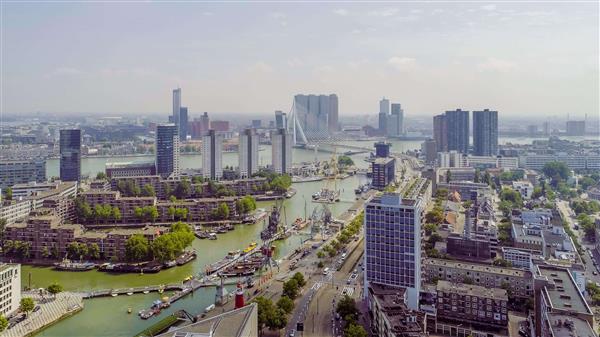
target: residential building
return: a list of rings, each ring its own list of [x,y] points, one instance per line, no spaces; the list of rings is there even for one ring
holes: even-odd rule
[[[557,267],[536,265],[534,274],[536,287],[535,292],[535,321],[532,325],[531,336],[548,337],[582,336],[591,337],[598,337],[594,330],[594,314],[588,305],[569,270]]]
[[[210,121],[210,129],[215,131],[218,132],[226,132],[230,131],[230,128],[229,121],[217,120],[213,120],[215,121]]]
[[[189,131],[188,128],[188,108],[186,107],[182,107],[180,108],[179,119],[179,133],[180,141],[185,141],[187,137]]]
[[[426,336],[425,331],[427,324],[426,320],[427,314],[421,311],[409,309],[406,304],[406,290],[401,287],[394,287],[371,283],[368,288],[368,295],[367,302],[370,316],[371,326],[375,336],[380,337],[417,337]]]
[[[259,138],[255,129],[246,129],[240,132],[238,153],[239,167],[239,174],[240,178],[247,178],[258,172],[258,165]]]
[[[157,335],[157,337],[259,337],[258,316],[258,305],[255,303],[249,303],[248,305],[229,311],[223,313],[207,319],[201,319],[197,321],[177,326],[170,329],[167,332]]]
[[[395,158],[386,157],[384,158],[378,157],[371,163],[372,169],[372,180],[371,184],[373,188],[380,190],[384,189],[391,183],[395,182]]]
[[[0,189],[5,189],[14,185],[19,184],[33,182],[46,182],[46,161],[42,159],[14,160],[3,160],[0,163]]]
[[[438,181],[445,182],[473,182],[475,179],[476,170],[474,168],[464,167],[439,167],[437,170],[439,176]]]
[[[175,88],[177,89],[173,89],[173,105],[172,116],[170,122],[176,124],[174,125],[179,126],[179,120],[181,108],[181,88]]]
[[[571,170],[596,170],[600,169],[600,155],[591,153],[587,154],[576,154],[559,153],[555,154],[526,154],[520,157],[519,158],[519,165],[525,169],[542,170],[545,164],[550,162],[557,161],[565,163]]]
[[[447,120],[445,114],[441,114],[433,117],[433,137],[436,143],[436,148],[438,152],[448,152],[447,129]]]
[[[32,208],[32,202],[29,200],[4,200],[0,205],[0,219],[6,220],[7,224],[15,223],[16,222],[27,217]]]
[[[390,151],[391,143],[381,141],[374,144],[376,157],[381,158],[385,158],[390,157]]]
[[[567,121],[566,124],[566,134],[569,136],[585,136],[585,121]]]
[[[490,260],[496,252],[492,250],[493,245],[489,236],[473,233],[461,235],[457,233],[450,233],[446,240],[447,246],[446,251],[449,255],[467,260],[482,261]]]
[[[81,129],[66,129],[64,130],[60,130],[60,180],[65,181],[79,181],[81,177]]]
[[[512,183],[512,187],[515,191],[519,192],[522,198],[526,200],[527,200],[531,199],[533,192],[534,188],[533,184],[529,181],[524,180],[526,181],[513,181]]]
[[[402,108],[400,103],[391,103],[391,113],[390,117],[392,117],[393,124],[391,136],[399,136],[403,135],[405,131],[404,120],[404,112]]]
[[[291,168],[292,164],[292,135],[288,133],[286,129],[279,129],[271,131],[272,157],[272,168],[275,173],[281,174],[290,173]]]
[[[482,111],[473,111],[473,154],[477,156],[496,156],[498,153],[498,112],[486,109]]]
[[[388,117],[390,113],[390,101],[384,97],[380,100],[379,104],[380,108],[379,109],[378,124],[378,128],[381,134],[385,135],[386,133],[387,135],[387,129]]]
[[[208,115],[205,111],[200,117],[201,118],[195,118],[194,121],[189,124],[190,132],[192,139],[201,139],[204,135],[210,128],[210,120]]]
[[[461,196],[463,200],[475,200],[474,196],[482,195],[483,194],[488,193],[492,190],[487,184],[483,183],[476,183],[468,181],[451,181],[449,184],[444,181],[439,181],[436,185],[436,190],[441,189],[446,189],[451,193],[458,192]]]
[[[437,166],[445,168],[456,168],[463,167],[463,154],[453,150],[448,152],[437,152]]]
[[[177,127],[175,124],[161,124],[157,126],[155,146],[156,156],[155,154],[156,162],[156,173],[164,178],[173,177],[177,177],[179,174],[179,137]]]
[[[105,173],[108,178],[120,178],[124,177],[145,176],[156,175],[156,162],[123,162],[121,163],[106,163],[105,168]]]
[[[501,168],[511,170],[517,169],[519,166],[518,157],[491,156],[473,156],[471,155],[467,156],[463,156],[461,167],[468,167],[477,168],[481,170],[491,168]]]
[[[533,294],[533,281],[532,274],[525,270],[508,267],[500,267],[487,264],[472,262],[448,260],[442,259],[428,258],[423,261],[423,276],[426,283],[435,283],[434,280],[442,280],[455,283],[462,282],[466,279],[472,280],[472,284],[488,288],[507,288],[513,297],[524,298],[530,298]]]
[[[487,331],[499,333],[501,331],[507,334],[508,318],[508,310],[507,306],[508,298],[506,290],[498,288],[488,288],[476,285],[461,283],[457,283],[441,280],[437,282],[436,327],[436,333],[446,335],[446,330],[450,330],[458,325],[463,329],[469,329],[483,332]]]
[[[469,111],[464,111],[460,109],[449,111],[445,111],[446,121],[446,126],[447,142],[449,151],[456,150],[456,151],[464,154],[468,154],[469,150],[470,126]]]
[[[278,111],[275,111],[275,128],[279,129],[283,129],[282,128],[287,130],[287,115],[281,111],[280,110],[276,110]]]
[[[0,315],[6,317],[14,313],[19,309],[21,297],[21,264],[14,264],[0,263]]]
[[[532,254],[529,252],[511,248],[507,247],[502,247],[501,250],[502,258],[510,263],[512,267],[517,268],[523,269],[528,271],[532,271]]]
[[[222,136],[215,130],[211,129],[203,136],[202,147],[202,160],[203,164],[202,169],[202,173],[203,177],[212,180],[219,180],[223,177],[222,156]]]
[[[435,164],[437,157],[437,144],[435,140],[433,139],[429,139],[424,141],[421,145],[421,152],[423,156],[424,160],[426,164],[431,165]]]
[[[421,284],[421,223],[423,211],[431,197],[431,186],[426,178],[414,178],[401,193],[386,194],[374,198],[366,205],[364,222],[365,230],[364,250],[365,280],[365,294],[368,294],[368,287],[370,283],[388,286],[402,287],[406,289],[406,302],[409,309],[417,310],[419,305],[419,295]]]

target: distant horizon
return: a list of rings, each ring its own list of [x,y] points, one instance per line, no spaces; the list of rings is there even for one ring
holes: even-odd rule
[[[487,108],[497,110],[505,116],[527,115],[540,118],[570,114],[575,119],[600,112],[598,2],[568,3],[462,2],[333,3],[33,3],[3,2],[3,81],[1,110],[7,115],[53,111],[57,114],[124,114],[128,111],[145,111],[136,114],[170,113],[172,88],[182,87],[182,105],[193,111],[220,113],[225,110],[251,114],[255,111],[289,110],[294,95],[300,93],[336,93],[339,98],[340,117],[377,113],[378,102],[383,96],[402,105],[407,116],[428,116],[459,107],[470,111]]]

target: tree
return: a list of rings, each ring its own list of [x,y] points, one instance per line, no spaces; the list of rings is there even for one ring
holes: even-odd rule
[[[116,206],[115,205],[112,209],[112,217],[115,221],[116,224],[122,217],[120,209]]]
[[[549,162],[544,165],[542,171],[545,175],[551,179],[551,184],[555,187],[557,187],[560,181],[567,180],[570,174],[570,171],[567,165],[563,162],[553,161],[554,162]]]
[[[354,323],[350,323],[346,328],[344,331],[344,336],[347,337],[367,337],[368,335],[365,329],[361,325]]]
[[[427,223],[435,224],[437,225],[441,224],[444,220],[444,213],[442,208],[440,207],[434,207],[431,211],[427,212],[425,218]]]
[[[170,216],[173,221],[174,221],[175,217],[176,210],[175,207],[171,206],[170,206],[167,211],[168,215]]]
[[[149,255],[150,250],[148,241],[143,235],[139,234],[134,234],[128,238],[125,244],[125,256],[128,261],[141,261],[146,259]]]
[[[352,159],[349,156],[343,155],[339,157],[338,158],[338,165],[343,166],[350,166],[354,165],[354,163]]]
[[[185,199],[190,195],[191,189],[190,185],[188,180],[184,178],[180,181],[177,184],[174,191],[174,195],[179,199]]]
[[[452,176],[451,171],[448,169],[446,172],[446,183],[450,183]]]
[[[99,259],[100,257],[100,249],[98,244],[96,243],[91,243],[88,247],[88,256],[92,259]]]
[[[27,314],[33,310],[35,306],[35,304],[34,300],[30,297],[25,297],[21,299],[20,302],[19,310],[26,313]]]
[[[258,319],[258,328],[262,331],[269,321],[269,317],[274,314],[275,309],[271,300],[262,296],[258,296],[252,301],[257,303]]]
[[[96,179],[99,180],[106,180],[108,179],[107,175],[103,172],[98,172],[96,176]]]
[[[230,211],[228,205],[225,203],[220,203],[217,208],[213,210],[213,217],[217,218],[217,219],[221,220],[229,218],[229,215]]]
[[[8,187],[5,191],[5,199],[8,200],[12,200],[13,196],[13,192],[11,187]]]
[[[497,266],[506,267],[510,267],[512,266],[511,262],[508,261],[504,259],[500,258],[496,258],[493,262],[493,265]]]
[[[67,246],[67,254],[71,259],[75,259],[79,257],[79,244],[76,242],[70,242]]]
[[[317,265],[318,268],[323,268],[324,267],[324,263],[321,261],[319,261],[319,263]]]
[[[296,280],[299,287],[303,287],[306,285],[306,281],[302,273],[298,272],[297,272],[293,275],[292,279]]]
[[[279,308],[275,308],[272,314],[268,317],[267,326],[270,330],[279,330],[285,328],[287,325],[287,318],[286,314],[283,310]]]
[[[9,322],[7,318],[3,315],[0,315],[0,332],[1,332],[5,331],[9,324]]]
[[[298,296],[299,288],[298,282],[294,279],[293,278],[283,283],[283,293],[282,291],[283,296],[286,296],[293,300],[294,299]]]
[[[155,197],[156,195],[155,189],[154,189],[153,185],[149,184],[145,184],[143,187],[142,192],[142,196],[151,197]]]
[[[336,308],[336,312],[342,317],[346,320],[347,317],[352,318],[355,320],[358,318],[358,309],[356,308],[356,304],[354,299],[347,295],[345,295],[338,303]]]
[[[56,282],[54,282],[48,286],[46,290],[51,294],[54,296],[56,296],[56,295],[64,290],[62,285],[61,285]]]
[[[278,300],[277,305],[278,308],[283,310],[286,314],[290,314],[293,311],[294,307],[294,302],[290,298],[286,296],[283,296]]]
[[[0,218],[0,245],[2,245],[2,243],[4,240],[4,235],[7,223],[7,220],[4,218]]]

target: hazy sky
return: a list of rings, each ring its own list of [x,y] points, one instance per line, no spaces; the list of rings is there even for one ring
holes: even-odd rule
[[[384,96],[401,103],[407,115],[428,115],[459,107],[468,109],[493,108],[507,115],[597,115],[599,111],[599,32],[598,3],[504,3],[500,2],[368,3],[161,3],[3,3],[3,110],[8,113],[37,111],[115,113],[171,112],[171,88],[181,86],[183,103],[193,112],[268,112],[290,109],[293,95],[297,93],[338,93],[341,115],[378,111],[378,100]]]

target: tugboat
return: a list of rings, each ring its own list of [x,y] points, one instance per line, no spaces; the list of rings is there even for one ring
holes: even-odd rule
[[[195,250],[190,250],[192,251],[187,251],[185,252],[180,256],[176,259],[176,264],[179,266],[186,264],[191,261],[197,258],[197,254]]]

